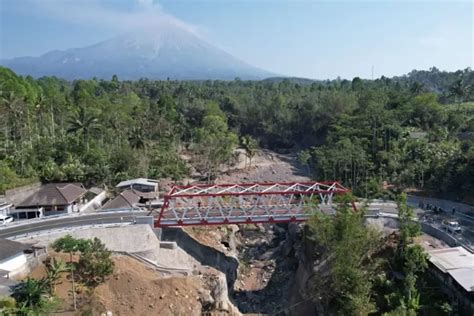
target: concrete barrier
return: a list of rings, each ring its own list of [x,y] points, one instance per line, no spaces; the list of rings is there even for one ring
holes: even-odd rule
[[[421,224],[421,228],[423,232],[432,236],[440,240],[441,240],[447,244],[451,247],[455,247],[460,245],[459,241],[455,238],[444,231],[428,224],[423,222],[419,224]]]

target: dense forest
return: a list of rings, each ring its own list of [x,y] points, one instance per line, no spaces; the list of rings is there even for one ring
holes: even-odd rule
[[[90,185],[113,184],[122,179],[140,176],[155,178],[167,177],[178,180],[188,176],[193,172],[202,175],[203,180],[212,181],[220,164],[230,161],[237,146],[258,146],[279,151],[295,152],[317,180],[336,179],[348,186],[359,196],[380,196],[383,181],[401,188],[411,187],[422,189],[447,197],[460,198],[474,195],[474,73],[470,68],[448,73],[433,68],[427,71],[413,71],[406,76],[390,78],[317,81],[278,78],[261,81],[242,81],[237,78],[232,81],[122,81],[115,76],[109,81],[90,79],[70,82],[53,77],[34,78],[18,76],[7,68],[0,68],[0,191],[31,181],[81,181]],[[183,158],[191,157],[192,168]]]

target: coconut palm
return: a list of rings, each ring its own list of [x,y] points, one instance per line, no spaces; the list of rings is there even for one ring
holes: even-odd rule
[[[461,77],[460,79],[456,80],[453,85],[451,85],[449,89],[450,95],[454,98],[457,103],[460,103],[464,101],[470,94],[472,89],[470,85],[465,82]]]
[[[89,148],[89,139],[90,135],[94,133],[99,131],[101,126],[98,121],[98,118],[86,111],[85,107],[80,107],[72,116],[69,121],[69,127],[67,130],[68,133],[74,133],[81,134],[83,138],[84,143],[88,151]]]
[[[134,126],[130,131],[128,139],[129,141],[130,147],[137,150],[141,150],[145,151],[147,147],[148,143],[143,127],[139,126]]]

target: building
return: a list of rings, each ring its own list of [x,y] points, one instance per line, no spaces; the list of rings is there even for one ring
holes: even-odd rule
[[[108,201],[102,206],[102,210],[107,211],[127,211],[139,208],[140,198],[141,197],[131,190],[125,190],[113,199]]]
[[[156,180],[141,178],[136,179],[128,180],[120,182],[116,187],[121,190],[125,190],[132,191],[134,194],[139,196],[140,198],[139,202],[144,205],[150,206],[156,203],[159,197],[158,186],[158,181]]]
[[[123,190],[128,189],[137,191],[145,193],[158,192],[158,181],[156,180],[141,178],[137,178],[139,179],[135,179],[123,181],[119,183],[116,187]]]
[[[0,277],[5,278],[9,278],[11,274],[14,274],[18,272],[23,270],[27,262],[27,258],[24,251],[32,247],[25,244],[13,241],[6,239],[0,239],[0,271],[1,273]]]
[[[12,207],[12,204],[5,202],[0,201],[0,215],[4,215],[6,216],[10,214],[10,211]]]
[[[38,186],[37,188],[26,191],[27,193],[21,195],[21,199],[16,198],[17,202],[14,204],[15,209],[10,211],[10,215],[17,218],[31,218],[52,215],[56,215],[70,213],[79,211],[80,207],[85,201],[84,197],[87,191],[81,184],[69,183],[52,183]]]
[[[84,199],[85,203],[80,207],[79,212],[84,212],[93,211],[101,207],[104,201],[106,200],[107,196],[107,192],[103,189],[95,187],[91,187],[86,193],[84,197]]]
[[[456,302],[457,307],[461,315],[474,315],[474,255],[462,247],[456,247],[452,248],[447,248],[428,250],[429,258],[429,262],[430,270],[434,276],[444,284],[444,290],[446,294],[452,298],[453,302]]]

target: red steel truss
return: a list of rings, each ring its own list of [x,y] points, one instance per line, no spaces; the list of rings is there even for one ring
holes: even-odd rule
[[[166,195],[158,218],[155,222],[155,227],[197,225],[221,225],[225,224],[278,223],[304,221],[309,218],[311,210],[317,205],[321,208],[331,209],[333,194],[343,194],[350,191],[337,182],[302,182],[300,183],[257,183],[176,186]]]

